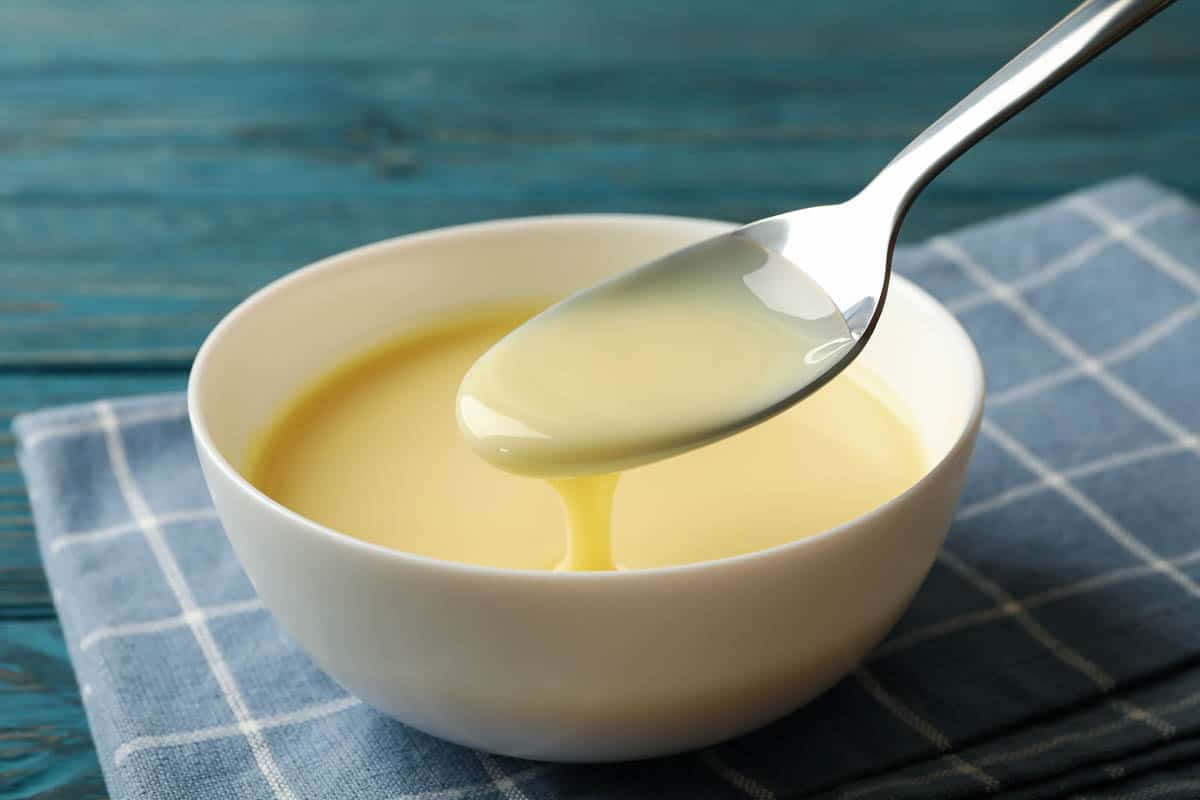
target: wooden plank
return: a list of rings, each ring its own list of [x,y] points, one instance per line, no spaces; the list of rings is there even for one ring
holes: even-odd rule
[[[853,191],[921,126],[1013,52],[1057,12],[1037,2],[947,5],[879,16],[826,4],[731,8],[719,3],[606,4],[602,13],[573,4],[530,2],[499,13],[480,1],[445,10],[362,3],[220,4],[202,14],[129,1],[112,10],[65,2],[4,6],[0,18],[38,48],[19,45],[0,54],[0,167],[0,286],[0,369],[88,364],[184,366],[206,331],[238,298],[287,270],[346,247],[411,231],[485,218],[571,211],[638,211],[748,219],[799,205],[839,200]],[[1189,23],[1200,22],[1200,9],[1180,3],[950,170],[916,206],[903,235],[908,240],[1028,204],[1116,174],[1140,171],[1200,193],[1200,124]],[[79,37],[76,27],[102,12],[104,36]],[[325,31],[355,31],[353,48],[343,39]]]
[[[102,397],[180,391],[186,386],[186,373],[151,375],[134,372],[98,372],[89,374],[55,373],[32,376],[17,374],[0,374],[0,430],[7,432],[12,418],[22,412],[48,406],[89,402]]]
[[[749,5],[700,0],[645,3],[640,0],[609,0],[603,4],[526,0],[500,5],[483,0],[460,0],[452,4],[411,3],[371,0],[329,4],[318,0],[265,0],[251,4],[220,0],[198,5],[120,0],[99,5],[81,0],[43,0],[38,3],[0,3],[0,27],[20,32],[0,54],[0,63],[47,63],[51,54],[70,55],[81,61],[155,63],[209,58],[232,62],[278,59],[310,62],[409,55],[419,57],[505,52],[515,57],[545,56],[566,61],[647,53],[662,59],[698,60],[716,53],[737,52],[775,59],[801,52],[823,57],[858,57],[880,51],[918,56],[998,51],[1012,55],[1011,36],[1030,39],[1063,14],[1067,6],[1035,0],[1010,0],[1002,4],[935,2],[899,4],[891,0],[861,0],[851,8],[835,0],[819,0],[798,6],[790,0],[767,0]],[[1185,29],[1169,38],[1171,56],[1186,59],[1194,55]],[[1177,27],[1187,14],[1171,9]]]
[[[0,622],[0,738],[0,797],[37,797],[46,800],[93,800],[107,796],[81,704],[77,685],[57,620]]]

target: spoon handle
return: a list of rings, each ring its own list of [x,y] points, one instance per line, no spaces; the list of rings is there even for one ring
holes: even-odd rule
[[[884,168],[864,191],[864,195],[881,193],[895,205],[898,221],[921,190],[951,162],[1026,106],[1169,4],[1173,0],[1087,0],[995,73],[919,135]]]

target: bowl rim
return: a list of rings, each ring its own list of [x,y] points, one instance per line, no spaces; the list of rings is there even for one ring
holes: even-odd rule
[[[901,493],[845,522],[803,538],[746,553],[712,560],[626,570],[573,572],[492,566],[452,561],[408,552],[368,542],[319,523],[284,506],[257,489],[217,448],[208,430],[198,392],[208,363],[233,324],[296,284],[318,279],[324,273],[353,264],[358,260],[400,246],[492,230],[572,224],[615,225],[668,223],[731,228],[736,224],[714,219],[670,215],[623,213],[588,213],[526,216],[467,223],[391,237],[332,254],[280,276],[250,294],[224,315],[203,341],[190,368],[186,392],[187,414],[196,446],[232,485],[256,502],[309,534],[337,547],[345,547],[364,556],[386,560],[405,567],[500,580],[533,580],[559,582],[626,582],[728,570],[810,548],[882,516],[935,481],[953,457],[970,442],[982,419],[984,400],[984,370],[979,354],[966,330],[942,303],[912,281],[893,273],[894,286],[900,284],[947,326],[948,338],[957,340],[972,368],[964,381],[971,409],[952,444],[936,462],[928,466],[921,477]]]

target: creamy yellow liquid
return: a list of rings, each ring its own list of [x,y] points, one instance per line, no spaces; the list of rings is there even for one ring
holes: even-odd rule
[[[611,473],[666,458],[728,436],[787,404],[788,398],[835,367],[854,343],[842,314],[821,288],[794,264],[746,239],[718,236],[616,277],[551,307],[490,348],[466,373],[458,394],[458,416],[463,435],[480,456],[510,472],[547,477]]]
[[[863,369],[853,368],[795,407],[755,427],[718,443],[611,477],[556,480],[558,488],[573,489],[573,535],[568,536],[564,510],[551,482],[510,474],[479,458],[459,432],[454,401],[462,378],[479,356],[529,314],[507,312],[477,315],[412,335],[367,353],[316,383],[286,410],[266,432],[248,466],[248,478],[269,497],[311,519],[362,540],[439,559],[508,568],[635,569],[710,560],[755,551],[802,538],[850,520],[902,492],[923,473],[925,463],[915,436],[901,419],[902,410]],[[606,537],[603,523],[612,486],[611,535]]]

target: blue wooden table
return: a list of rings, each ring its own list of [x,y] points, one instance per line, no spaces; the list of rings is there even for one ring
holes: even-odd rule
[[[22,410],[107,396],[182,388],[193,352],[208,329],[238,298],[285,271],[348,246],[407,232],[486,218],[575,211],[641,211],[746,220],[798,206],[845,199],[923,126],[1065,11],[1067,3],[1009,0],[1002,3],[760,0],[753,4],[696,0],[524,0],[520,2],[311,2],[0,0],[0,438],[0,797],[92,798],[106,795],[39,559],[7,421]],[[1139,171],[1197,196],[1200,188],[1200,5],[1179,3],[950,169],[916,206],[902,236],[908,240],[1024,206],[1111,176]]]

